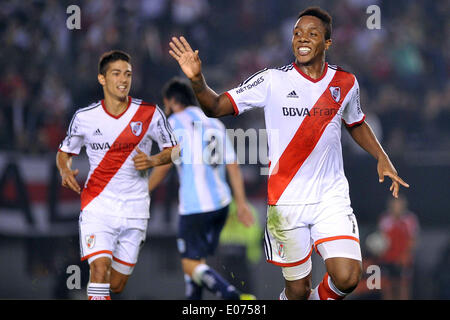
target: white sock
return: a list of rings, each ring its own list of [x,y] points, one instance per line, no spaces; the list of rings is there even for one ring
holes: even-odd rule
[[[308,300],[320,300],[320,298],[318,292],[318,285],[316,288],[312,289],[309,297]]]
[[[110,284],[108,283],[93,283],[89,282],[87,287],[87,291],[88,299],[91,300],[110,300]]]
[[[280,292],[279,300],[288,300],[288,299],[285,293],[285,287],[281,293]]]

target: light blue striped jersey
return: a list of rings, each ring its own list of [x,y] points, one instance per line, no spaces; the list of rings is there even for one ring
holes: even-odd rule
[[[179,197],[179,213],[183,215],[213,211],[223,208],[231,202],[232,196],[226,180],[226,163],[234,163],[237,159],[232,145],[226,134],[225,127],[218,119],[208,118],[199,107],[189,106],[182,111],[172,114],[168,119],[181,148],[181,161],[175,162],[180,182]]]

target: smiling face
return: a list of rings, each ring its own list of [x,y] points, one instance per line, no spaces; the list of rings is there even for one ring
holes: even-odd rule
[[[105,97],[109,96],[116,100],[125,101],[127,98],[130,90],[132,78],[132,70],[131,65],[127,62],[123,60],[117,60],[108,64],[105,74],[99,74],[98,79],[99,83],[103,86]]]
[[[332,42],[331,39],[325,40],[325,28],[321,20],[314,16],[308,16],[306,15],[297,20],[297,22],[293,29],[292,48],[297,64],[304,65],[310,65],[318,61],[324,61],[325,57],[325,51],[330,47]]]

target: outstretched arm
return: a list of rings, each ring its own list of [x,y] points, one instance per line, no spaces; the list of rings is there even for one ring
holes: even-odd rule
[[[400,186],[401,185],[408,188],[410,186],[399,177],[396,170],[385,152],[368,124],[364,121],[362,124],[354,127],[347,127],[347,129],[354,140],[366,151],[374,157],[378,161],[377,168],[380,183],[384,182],[384,177],[387,176],[391,178],[392,184],[390,190],[395,198],[398,198],[398,194]]]
[[[227,164],[226,166],[233,194],[236,203],[237,209],[237,216],[240,221],[247,227],[251,226],[255,222],[251,211],[247,203],[245,192],[244,184],[241,172],[238,163],[233,163],[231,164]]]
[[[225,94],[218,95],[216,92],[209,88],[201,71],[201,62],[198,50],[194,51],[184,37],[177,38],[172,36],[172,40],[169,44],[172,50],[169,50],[169,54],[178,62],[182,70],[189,79],[197,99],[198,100],[203,111],[209,117],[219,117],[234,114],[233,106],[231,102]]]

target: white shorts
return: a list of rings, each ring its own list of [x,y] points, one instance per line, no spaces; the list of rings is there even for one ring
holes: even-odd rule
[[[267,261],[282,267],[283,274],[286,280],[297,280],[308,276],[312,269],[311,256],[313,247],[324,260],[334,257],[342,257],[362,261],[359,243],[359,232],[356,219],[348,199],[340,198],[334,198],[317,204],[268,206],[267,219],[264,247]]]
[[[91,211],[82,211],[79,218],[80,253],[82,261],[87,260],[89,264],[94,260],[100,257],[109,257],[112,261],[112,268],[121,273],[127,275],[131,274],[137,261],[140,250],[145,242],[148,219],[128,218],[113,216]]]

